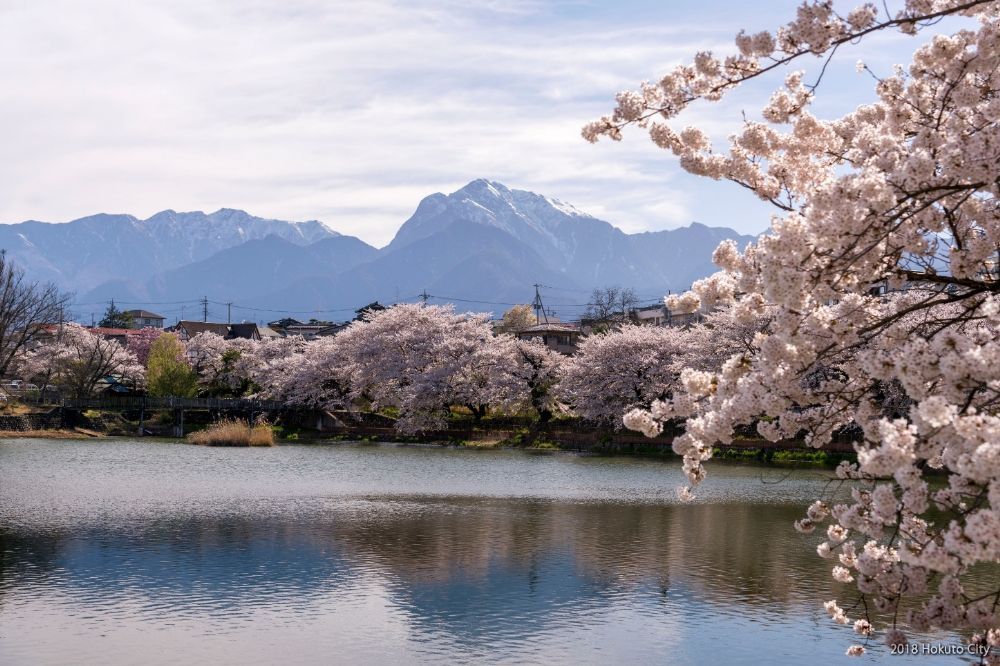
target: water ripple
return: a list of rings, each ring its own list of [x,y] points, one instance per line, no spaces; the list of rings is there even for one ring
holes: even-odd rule
[[[824,561],[811,554],[813,541],[789,529],[824,479],[817,472],[795,472],[779,485],[763,485],[760,478],[784,472],[717,464],[699,502],[680,506],[671,489],[682,481],[675,464],[566,455],[533,456],[497,451],[477,452],[385,446],[291,446],[259,451],[206,449],[162,442],[54,442],[11,440],[0,442],[0,662],[5,664],[218,662],[247,664],[355,662],[372,663],[740,663],[799,664],[818,654],[836,663],[852,637],[823,618],[817,602],[832,596]],[[876,647],[872,660],[888,658]]]

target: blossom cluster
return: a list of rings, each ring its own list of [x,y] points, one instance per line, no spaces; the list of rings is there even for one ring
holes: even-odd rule
[[[794,20],[776,32],[737,36],[737,54],[720,61],[705,52],[637,92],[620,93],[614,113],[583,128],[585,139],[620,138],[629,124],[647,129],[654,143],[676,155],[682,168],[695,175],[736,182],[776,207],[770,232],[742,252],[726,243],[714,255],[722,272],[695,285],[693,293],[673,296],[674,305],[729,304],[734,317],[748,322],[766,311],[770,324],[716,370],[693,367],[682,372],[678,391],[626,416],[626,425],[653,435],[666,420],[685,418],[685,434],[674,441],[689,481],[686,498],[705,477],[704,464],[716,443],[730,441],[738,427],[754,426],[768,439],[799,438],[819,448],[838,436],[854,439],[858,463],[840,467],[833,486],[851,488],[850,501],[838,503],[821,496],[795,527],[806,533],[828,526],[817,554],[837,560],[829,574],[849,590],[849,602],[826,604],[833,621],[852,625],[866,639],[880,632],[891,646],[906,642],[906,630],[968,630],[984,637],[997,636],[999,589],[972,589],[969,574],[979,563],[1000,563],[1000,203],[1000,2],[909,0],[892,16],[866,4],[842,15],[828,2],[805,2]],[[837,47],[860,44],[868,33],[894,28],[913,35],[950,14],[976,19],[950,34],[936,34],[917,49],[910,64],[875,78],[876,99],[835,120],[822,120],[809,110],[818,90],[793,71],[759,114],[730,139],[728,152],[714,152],[709,135],[696,128],[673,129],[667,122],[696,100],[712,102],[742,83],[809,54],[829,57]],[[851,617],[843,608],[862,609],[864,617]]]
[[[59,326],[48,339],[36,346],[24,350],[15,360],[14,366],[18,374],[43,386],[58,385],[75,397],[88,397],[106,377],[112,377],[140,389],[145,382],[145,370],[133,350],[115,340],[102,337],[75,323],[67,323]]]

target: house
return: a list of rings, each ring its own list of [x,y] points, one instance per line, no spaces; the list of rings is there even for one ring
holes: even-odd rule
[[[163,329],[164,327],[165,318],[164,316],[145,310],[138,309],[134,310],[128,310],[123,314],[131,315],[132,320],[132,324],[131,328],[140,329],[149,327]]]
[[[582,333],[578,325],[554,321],[540,323],[518,331],[515,335],[521,340],[540,340],[544,345],[557,352],[569,355],[575,352],[577,343]]]
[[[210,332],[226,339],[233,339],[240,338],[256,340],[262,339],[256,323],[244,323],[234,324],[181,320],[171,329],[181,341],[187,341],[200,333]]]
[[[252,322],[246,323],[230,324],[229,329],[228,339],[238,338],[256,340],[260,340],[261,338],[257,325]]]
[[[269,324],[265,326],[258,326],[258,332],[262,340],[266,338],[271,339],[286,337],[284,335],[270,326]]]
[[[704,316],[704,311],[697,311],[689,313],[680,313],[674,312],[662,305],[654,305],[633,310],[631,314],[633,321],[640,325],[661,326],[677,326],[682,327],[701,322]]]
[[[267,328],[275,332],[278,336],[283,337],[299,335],[307,340],[334,335],[347,327],[346,323],[338,324],[328,321],[310,320],[307,324],[291,318],[285,318],[268,324]]]
[[[132,394],[138,392],[134,383],[125,381],[120,376],[108,375],[97,381],[93,391],[99,394],[110,396],[116,396]]]
[[[97,327],[86,328],[91,334],[99,336],[107,340],[117,341],[123,345],[127,345],[128,336],[138,333],[136,329],[115,328]]]
[[[344,330],[350,326],[350,322],[343,322],[345,323],[331,324],[321,329],[315,333],[315,337],[327,337],[335,335]]]
[[[662,326],[666,325],[670,317],[665,305],[659,304],[635,309],[632,313],[635,322],[640,325]]]

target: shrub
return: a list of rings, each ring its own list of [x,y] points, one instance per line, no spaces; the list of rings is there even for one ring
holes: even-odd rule
[[[273,431],[267,423],[258,423],[251,426],[247,421],[232,419],[225,419],[212,424],[207,429],[189,434],[187,440],[193,444],[212,446],[240,446],[244,447],[259,446],[275,446]]]

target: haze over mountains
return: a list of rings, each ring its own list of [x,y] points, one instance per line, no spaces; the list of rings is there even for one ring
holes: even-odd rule
[[[33,221],[0,226],[0,246],[34,277],[49,280],[77,293],[76,303],[100,303],[112,298],[129,306],[157,309],[157,304],[200,299],[234,303],[234,319],[267,320],[286,312],[302,318],[346,319],[354,309],[372,301],[411,300],[424,289],[438,302],[454,300],[459,310],[503,311],[507,303],[530,302],[537,282],[551,288],[551,303],[583,303],[592,288],[613,285],[632,287],[644,295],[688,288],[691,282],[714,271],[710,255],[721,240],[732,238],[741,246],[754,239],[727,228],[712,228],[696,223],[675,230],[630,234],[555,199],[477,179],[450,195],[437,193],[424,198],[387,247],[378,250],[356,238],[338,234],[319,221],[289,222],[255,217],[239,210],[225,209],[210,214],[163,211],[144,221],[129,215],[97,215],[58,225]]]

